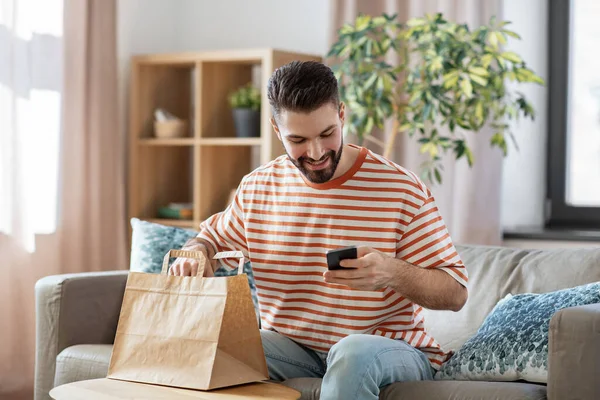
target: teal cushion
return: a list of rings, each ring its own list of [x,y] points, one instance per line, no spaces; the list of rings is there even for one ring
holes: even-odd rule
[[[131,218],[132,234],[132,244],[130,264],[130,270],[135,272],[156,273],[161,273],[163,260],[166,253],[171,249],[180,249],[190,239],[198,235],[198,231],[189,229],[167,226],[160,224],[141,220],[137,218]],[[258,304],[255,285],[250,262],[247,262],[244,266],[244,271],[247,275],[251,292],[257,315],[258,317]],[[236,274],[238,270],[231,270],[221,267],[215,272],[215,276],[230,276]],[[171,264],[174,260],[175,259],[171,259]]]
[[[180,249],[190,239],[197,236],[198,232],[193,230],[167,226],[140,220],[136,218],[131,218],[132,233],[132,244],[130,264],[130,270],[135,272],[156,273],[160,273],[162,268],[163,259],[166,253],[172,249]]]
[[[526,380],[532,382],[547,383],[548,355],[548,335],[550,319],[558,311],[565,308],[589,304],[600,303],[600,281],[568,289],[542,294],[528,294],[510,295],[500,301],[484,321],[478,332],[463,345],[442,367],[435,377],[437,379],[504,381]]]

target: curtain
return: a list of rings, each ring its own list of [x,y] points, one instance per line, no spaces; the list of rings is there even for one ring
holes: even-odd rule
[[[116,11],[116,0],[65,0],[65,48],[64,85],[63,132],[61,166],[61,196],[59,217],[61,241],[61,263],[70,271],[93,271],[117,269],[125,267],[126,246],[124,141],[119,133],[118,113]]]
[[[118,129],[116,57],[116,0],[0,0],[0,274],[0,399],[31,399],[33,395],[33,379],[35,348],[34,284],[41,277],[62,273],[122,269],[126,268],[123,142]]]
[[[50,265],[56,265],[55,252],[50,250],[55,244],[36,240],[38,237],[51,238],[56,229],[61,99],[62,93],[63,0],[0,0],[0,274],[0,344],[0,398],[31,398],[34,352],[34,305],[33,286],[36,280],[52,269]]]
[[[502,153],[497,149],[492,149],[489,144],[490,131],[484,129],[476,135],[468,135],[468,141],[474,153],[475,161],[473,168],[469,168],[465,160],[455,161],[450,153],[444,159],[443,185],[429,184],[441,213],[455,243],[500,245],[501,241],[501,203]],[[501,0],[389,0],[385,1],[359,0],[332,0],[331,21],[329,44],[333,44],[336,40],[338,29],[344,24],[352,21],[361,13],[372,15],[379,15],[383,13],[398,14],[400,21],[404,22],[413,17],[420,17],[427,13],[442,12],[447,19],[474,26],[488,22],[492,14],[501,19]],[[418,143],[406,135],[399,135],[396,140],[392,160],[400,165],[418,173],[420,164],[424,159],[419,152]],[[384,150],[373,144],[367,144],[374,151],[382,154]],[[379,133],[380,138],[384,138],[391,128],[391,124],[384,131]],[[398,62],[391,56],[388,62]]]

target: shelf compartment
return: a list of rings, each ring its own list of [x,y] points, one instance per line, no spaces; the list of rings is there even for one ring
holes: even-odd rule
[[[179,220],[175,219],[153,218],[147,218],[143,220],[148,222],[155,223],[163,225],[183,228],[187,228],[198,229],[195,220]]]
[[[170,139],[154,138],[142,138],[144,139],[139,139],[138,143],[143,146],[191,146],[197,143],[197,140],[193,138],[174,138]]]
[[[201,73],[202,91],[200,103],[201,115],[200,131],[202,137],[226,137],[231,138],[235,137],[235,128],[231,108],[228,101],[228,97],[230,93],[242,86],[252,82],[252,73],[254,64],[239,63],[231,62],[201,62]]]
[[[203,220],[208,218],[214,214],[223,211],[229,204],[229,199],[232,191],[238,187],[242,179],[251,169],[253,148],[248,146],[202,146],[200,149],[200,180],[202,184],[202,188],[199,193],[200,197],[199,208],[199,218]]]
[[[198,140],[201,145],[222,146],[259,146],[262,144],[262,140],[260,137],[254,138],[234,138],[236,137],[228,138],[218,138],[202,138]]]
[[[162,147],[156,146],[143,146],[138,149],[139,159],[137,163],[135,199],[131,199],[137,203],[135,216],[145,219],[153,219],[157,218],[158,209],[170,203],[193,203],[193,158],[194,148],[179,146]]]
[[[194,103],[192,90],[196,65],[164,65],[138,64],[134,72],[134,77],[136,84],[133,88],[136,99],[134,103],[137,107],[131,109],[135,124],[134,130],[138,138],[154,138],[154,113],[157,108],[161,108],[185,121],[187,125],[185,137],[192,137],[194,126]]]

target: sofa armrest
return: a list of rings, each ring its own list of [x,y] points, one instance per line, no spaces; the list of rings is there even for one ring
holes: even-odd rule
[[[600,399],[600,383],[597,378],[600,374],[600,304],[594,304],[563,309],[556,313],[551,320],[549,332],[548,378],[548,400],[570,399],[585,400]]]
[[[35,285],[36,321],[35,400],[50,400],[49,392],[53,386],[57,355],[65,348],[78,344],[111,344],[114,340],[128,273],[128,271],[100,272],[58,275],[41,278]]]

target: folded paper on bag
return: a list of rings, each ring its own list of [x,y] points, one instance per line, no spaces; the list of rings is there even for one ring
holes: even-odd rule
[[[215,254],[214,259],[239,258],[238,274],[234,276],[205,278],[202,271],[210,265],[202,253],[177,250],[172,250],[165,256],[162,275],[130,272],[127,282],[107,378],[137,382],[204,390],[219,388],[268,379],[268,372],[253,304],[247,279],[243,271],[244,258],[242,252],[226,252]],[[169,257],[180,257],[195,258],[199,260],[198,276],[193,277],[171,276],[167,274]]]

